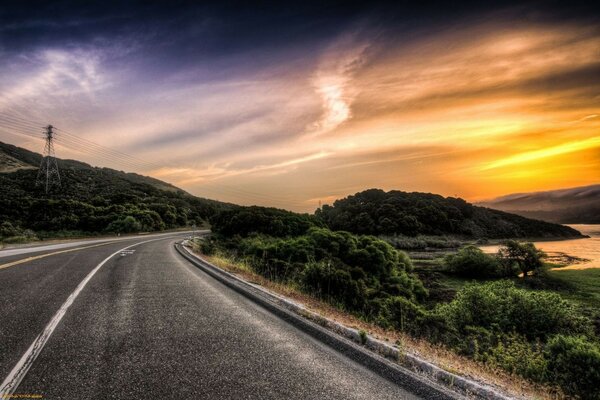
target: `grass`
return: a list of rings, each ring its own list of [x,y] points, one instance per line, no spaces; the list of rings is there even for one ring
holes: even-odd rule
[[[558,269],[547,271],[550,277],[564,284],[565,288],[559,291],[566,298],[586,306],[600,309],[600,267],[593,269],[571,270],[562,270]]]

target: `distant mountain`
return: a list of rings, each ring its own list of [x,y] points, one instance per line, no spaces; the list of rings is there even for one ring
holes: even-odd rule
[[[231,207],[225,203],[196,197],[170,184],[151,177],[104,168],[93,167],[85,163],[73,160],[58,160],[62,185],[46,194],[44,188],[35,186],[38,166],[42,159],[42,155],[0,141],[0,240],[9,237],[20,237],[26,230],[28,235],[51,236],[58,234],[84,234],[110,232],[154,231],[188,226],[194,223],[199,224],[221,209]]]
[[[432,235],[453,235],[478,238],[562,238],[581,237],[580,233],[572,228],[552,223],[526,218],[521,216],[487,208],[472,205],[459,198],[445,197],[428,193],[410,193],[393,190],[388,192],[378,189],[370,189],[336,201],[331,206],[327,205],[316,211],[316,216],[333,230],[344,230],[356,233],[379,235],[391,235],[400,234],[413,236],[421,234]]]
[[[527,217],[539,219],[551,222],[567,224],[600,224],[600,184],[557,190],[539,192],[511,194],[487,201],[479,203],[480,205],[504,211],[510,212]]]

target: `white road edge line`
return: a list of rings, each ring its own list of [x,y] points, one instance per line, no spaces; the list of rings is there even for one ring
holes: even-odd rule
[[[0,386],[0,399],[7,399],[12,396],[40,353],[68,309],[86,285],[100,268],[113,257],[123,251],[135,246],[153,241],[166,239],[162,237],[132,244],[113,253],[106,258],[100,263],[88,274],[71,294],[56,313],[42,332],[37,337],[12,370]]]

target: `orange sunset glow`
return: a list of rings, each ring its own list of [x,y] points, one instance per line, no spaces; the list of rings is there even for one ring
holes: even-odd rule
[[[311,47],[303,42],[269,54],[225,56],[226,73],[204,78],[202,67],[182,69],[153,83],[126,83],[133,72],[129,67],[111,64],[111,58],[134,50],[94,48],[31,50],[30,56],[39,66],[21,70],[19,79],[1,82],[0,109],[21,112],[48,94],[56,100],[38,111],[37,120],[50,119],[97,143],[127,152],[154,163],[136,171],[173,183],[194,194],[242,204],[268,205],[312,212],[320,202],[325,203],[369,187],[440,193],[477,201],[513,192],[536,191],[596,183],[600,174],[600,35],[597,25],[567,21],[523,21],[506,12],[474,20],[464,20],[390,37],[372,21],[360,21]],[[57,150],[62,158],[84,157],[58,141]],[[11,137],[20,145],[39,151],[40,141]],[[271,61],[243,68],[240,60],[264,57]],[[88,163],[101,163],[86,154]],[[115,161],[111,167],[125,168]]]

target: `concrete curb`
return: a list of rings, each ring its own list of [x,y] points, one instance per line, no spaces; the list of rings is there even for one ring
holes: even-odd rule
[[[367,336],[365,343],[359,331],[328,319],[307,309],[301,305],[241,279],[234,275],[215,266],[193,253],[184,246],[175,244],[177,251],[190,262],[221,282],[273,312],[285,320],[316,338],[335,348],[352,359],[396,383],[417,395],[430,399],[456,399],[465,397],[498,400],[513,400],[494,389],[444,370],[414,355],[402,353],[399,349],[384,342]]]

